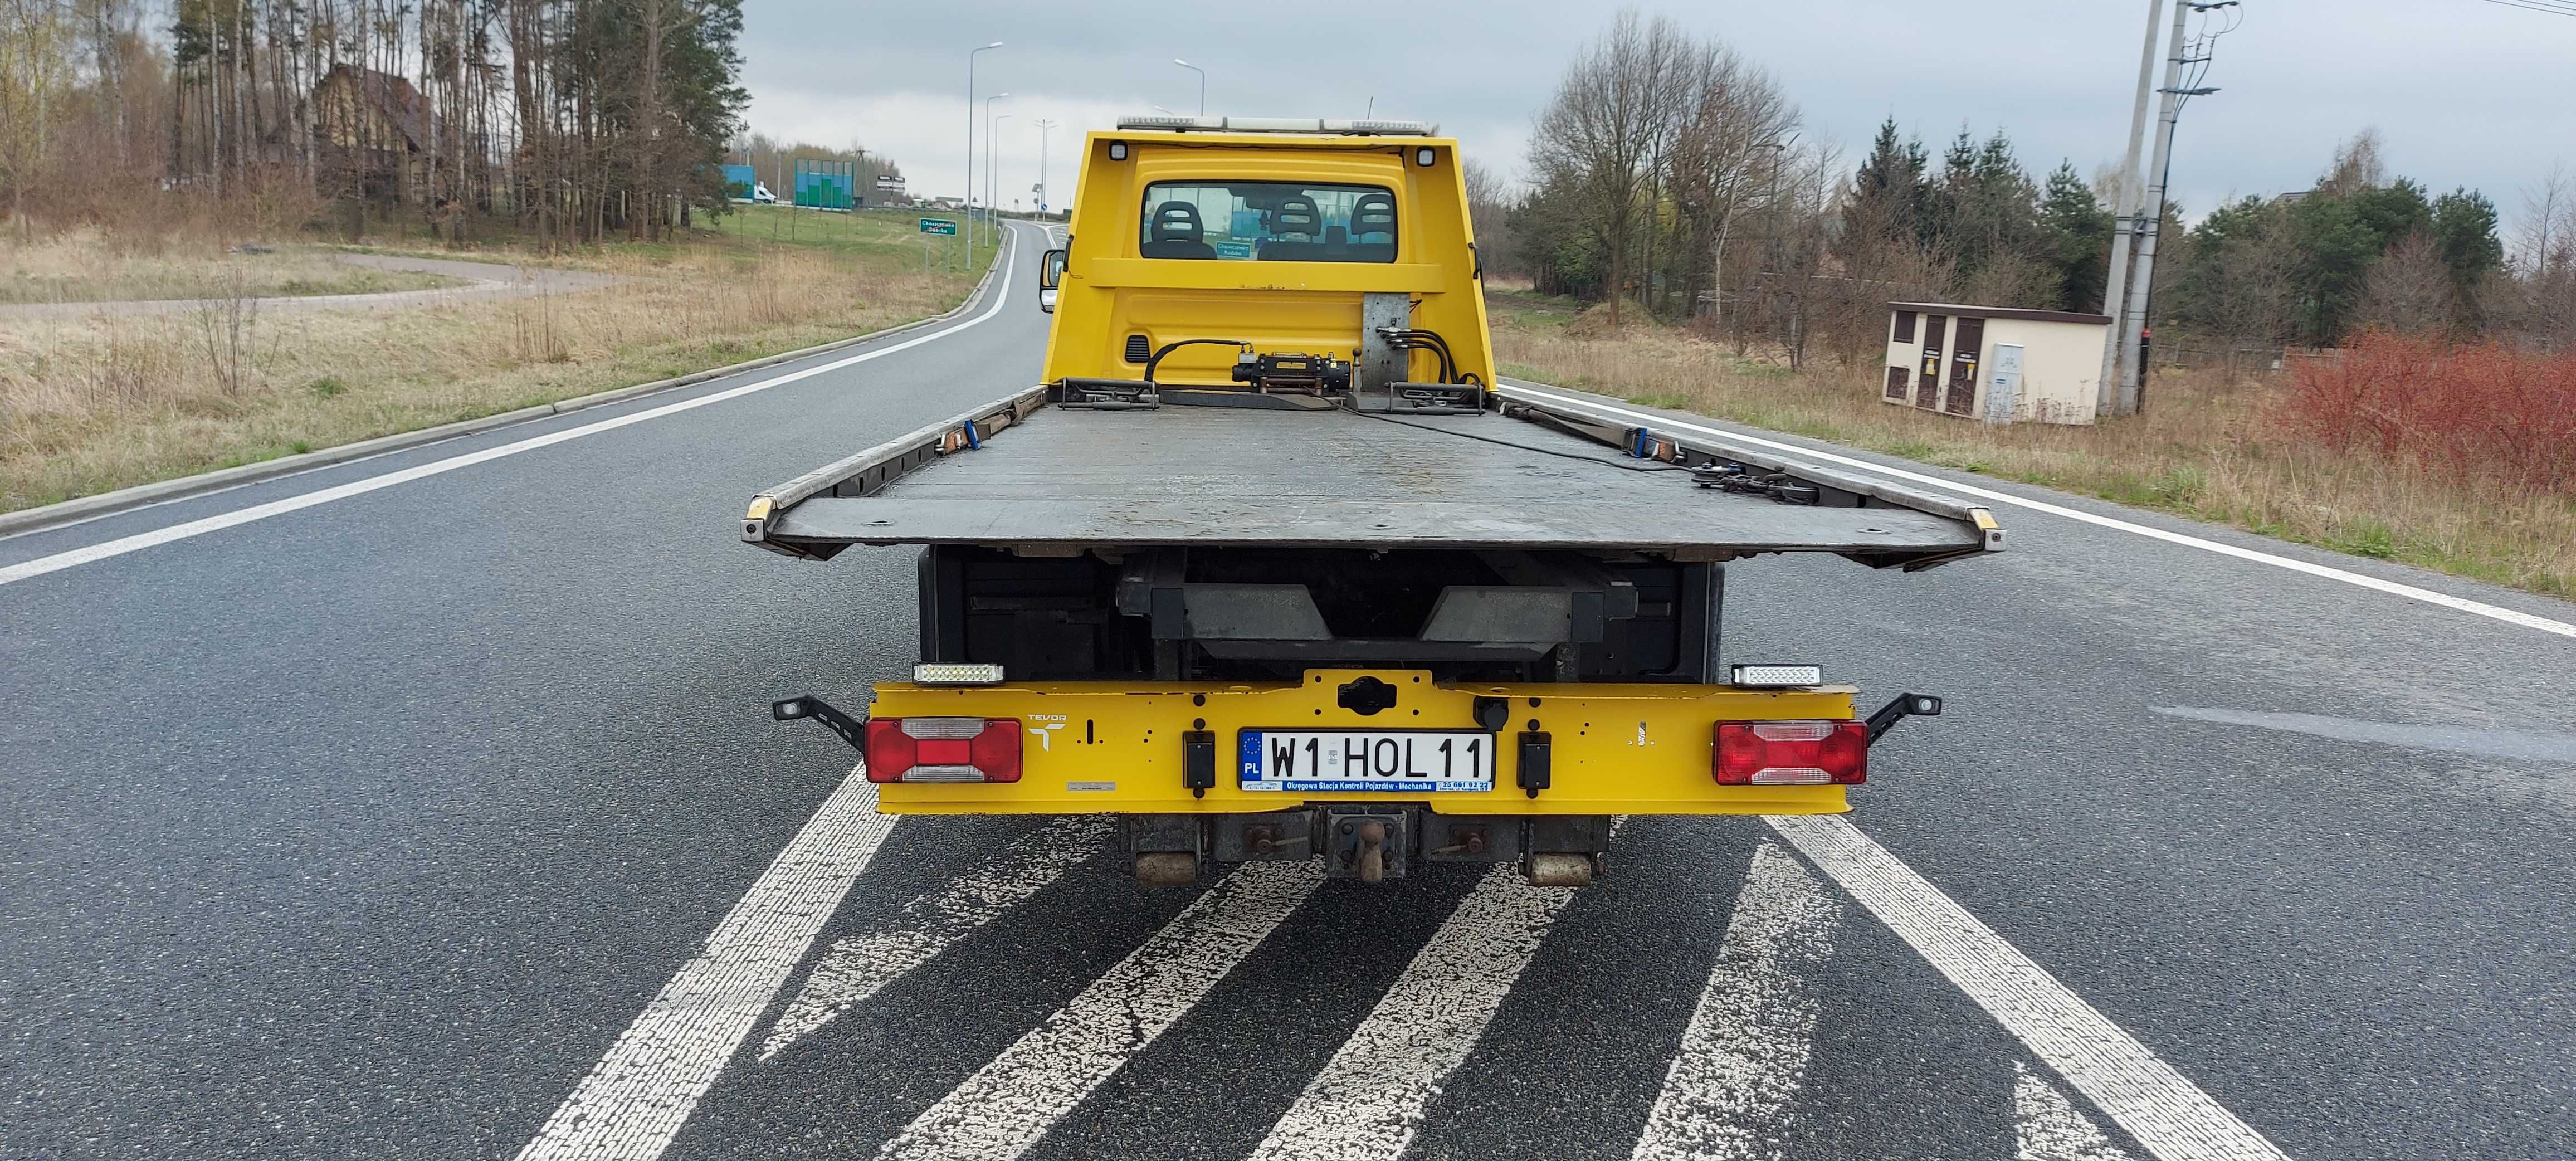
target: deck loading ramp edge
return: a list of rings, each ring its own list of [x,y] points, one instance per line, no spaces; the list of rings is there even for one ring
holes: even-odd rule
[[[1270,411],[1174,406],[1112,410],[1056,408],[1040,385],[869,448],[758,494],[741,524],[744,540],[783,554],[824,560],[852,544],[974,544],[1056,556],[1096,548],[1162,544],[1419,548],[1554,548],[1719,560],[1766,552],[1830,552],[1874,566],[1916,569],[2002,548],[2004,534],[1984,507],[1715,440],[1610,423],[1578,411],[1512,399],[1499,415],[1387,418],[1342,410]]]

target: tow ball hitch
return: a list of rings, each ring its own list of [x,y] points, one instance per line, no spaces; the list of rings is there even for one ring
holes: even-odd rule
[[[1941,698],[1904,692],[1866,718],[1869,739],[1872,744],[1907,716],[1940,716],[1943,704]]]

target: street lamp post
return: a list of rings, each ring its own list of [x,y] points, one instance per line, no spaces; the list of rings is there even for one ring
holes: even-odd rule
[[[1040,179],[1035,190],[1038,209],[1043,220],[1047,212],[1048,200],[1047,182],[1049,145],[1051,138],[1051,131],[1059,122],[1046,118],[1040,118],[1033,121],[1033,125],[1041,130],[1041,160]]]
[[[1205,109],[1206,74],[1204,69],[1190,64],[1184,60],[1177,58],[1172,62],[1179,66],[1190,70],[1198,74],[1199,84],[1199,91],[1198,114],[1204,117]]]
[[[987,127],[987,173],[988,211],[998,216],[999,200],[998,161],[998,129],[1000,121],[1010,119],[1011,114],[1002,114],[989,121]]]
[[[990,144],[993,121],[992,105],[994,101],[1007,98],[1012,94],[1006,92],[988,96],[985,100],[985,127],[988,152]],[[988,217],[992,211],[991,200],[988,195],[987,208]],[[969,228],[972,228],[972,215],[970,211],[969,218]],[[987,181],[990,177],[988,164]]]
[[[1003,47],[1003,42],[996,41],[970,51],[969,82],[967,90],[969,113],[966,153],[966,173],[964,197],[966,228],[966,269],[971,270],[973,265],[974,237],[972,225],[974,138],[975,120],[974,99],[976,57],[982,52]]]

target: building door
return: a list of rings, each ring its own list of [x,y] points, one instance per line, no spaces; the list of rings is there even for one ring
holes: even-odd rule
[[[1939,400],[1944,337],[1947,329],[1947,317],[1935,314],[1928,314],[1923,317],[1922,367],[1917,378],[1915,405],[1924,409],[1937,409]]]
[[[1996,346],[1986,389],[1986,400],[1983,418],[1988,423],[2007,423],[2012,421],[2018,408],[2025,346],[1998,342]]]
[[[1955,352],[1952,356],[1945,410],[1952,414],[1967,415],[1972,413],[1977,387],[1977,371],[1982,348],[1983,318],[1960,317],[1955,338]]]

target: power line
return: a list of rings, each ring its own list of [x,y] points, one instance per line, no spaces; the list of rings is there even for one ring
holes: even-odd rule
[[[2554,0],[2485,0],[2485,2],[2532,11],[2567,16],[2576,17],[2576,6],[2562,6]]]

